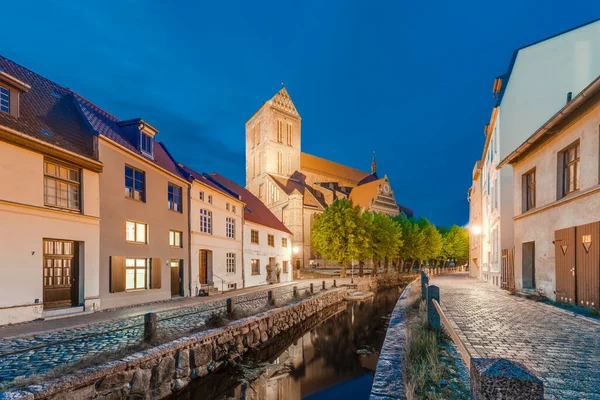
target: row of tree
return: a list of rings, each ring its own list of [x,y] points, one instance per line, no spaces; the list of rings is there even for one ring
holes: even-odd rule
[[[422,265],[446,265],[450,262],[464,263],[468,260],[469,246],[469,237],[466,229],[454,225],[449,228],[437,227],[423,217],[417,219],[406,218],[403,214],[393,218],[386,215],[363,211],[348,200],[336,200],[320,215],[315,218],[312,231],[312,248],[323,258],[336,262],[342,266],[341,276],[345,276],[345,268],[358,260],[361,276],[366,260],[372,260],[376,271],[382,266],[387,273],[390,265],[394,268],[400,269],[407,266]]]

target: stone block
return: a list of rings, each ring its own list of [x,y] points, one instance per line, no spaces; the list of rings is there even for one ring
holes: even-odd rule
[[[131,384],[131,395],[143,395],[143,398],[145,398],[149,390],[152,373],[151,370],[145,369],[139,369],[134,372]]]
[[[105,377],[96,383],[96,391],[101,392],[121,387],[129,384],[133,377],[133,371],[122,371],[115,374],[109,375]]]
[[[174,358],[172,356],[168,356],[161,359],[158,364],[153,370],[152,379],[152,386],[157,386],[161,385],[165,382],[169,382],[173,379],[175,371],[175,367],[176,363]]]
[[[63,391],[51,398],[54,400],[89,400],[93,399],[96,395],[95,385],[91,385],[85,387],[74,390]]]
[[[175,393],[175,391],[179,391],[186,387],[189,384],[190,380],[191,379],[188,378],[184,379],[179,379],[175,380],[172,384],[172,389]]]
[[[190,348],[191,361],[191,365],[194,369],[205,365],[212,361],[212,346],[213,345],[209,344],[202,345]]]
[[[531,372],[521,363],[499,358],[472,358],[470,372],[471,380],[471,396],[473,400],[511,399],[512,400],[541,400],[544,396],[543,382]]]
[[[190,376],[190,368],[189,351],[186,349],[182,349],[177,352],[176,357],[176,369],[175,378],[184,378]]]

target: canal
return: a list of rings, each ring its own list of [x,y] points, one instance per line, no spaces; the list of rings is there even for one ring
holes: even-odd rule
[[[398,287],[378,291],[375,297],[359,303],[348,303],[332,307],[316,316],[307,319],[286,332],[244,355],[243,359],[229,361],[214,372],[193,382],[183,391],[174,396],[173,400],[212,399],[216,400],[227,399],[287,400],[304,399],[314,400],[329,399],[368,399],[380,349],[384,341],[390,315],[400,295]]]

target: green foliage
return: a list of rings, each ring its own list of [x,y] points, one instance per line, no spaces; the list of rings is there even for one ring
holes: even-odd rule
[[[424,250],[421,258],[427,260],[437,260],[441,254],[443,242],[442,235],[430,221],[423,217],[421,217],[417,220],[417,224],[424,236]]]
[[[374,262],[382,261],[387,264],[390,261],[398,257],[401,248],[403,244],[402,236],[403,234],[401,226],[398,222],[386,215],[382,214],[377,214],[367,213],[372,215],[372,231],[371,235],[372,239],[372,257]]]
[[[449,228],[441,228],[440,231],[442,235],[442,247],[440,256],[445,259],[454,259],[460,262],[464,262],[468,260],[469,252],[469,236],[467,230],[456,225]]]
[[[414,220],[409,219],[402,215],[398,215],[395,219],[399,224],[401,228],[403,242],[399,249],[398,257],[404,260],[414,261],[423,258],[425,243],[425,237],[418,225]]]

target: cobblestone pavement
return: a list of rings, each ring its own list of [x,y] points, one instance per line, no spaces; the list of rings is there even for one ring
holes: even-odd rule
[[[84,357],[107,351],[114,351],[140,343],[143,332],[143,313],[136,314],[133,307],[126,317],[70,327],[65,327],[65,321],[61,321],[62,329],[18,336],[0,340],[0,391],[3,383],[9,382],[19,377],[43,373],[58,366],[76,361]],[[293,300],[293,286],[297,286],[299,293],[303,293],[310,288],[310,283],[313,283],[315,293],[321,289],[323,279],[297,281],[277,286],[265,286],[221,296],[200,298],[194,303],[188,306],[161,311],[162,303],[156,305],[159,323],[159,335],[184,334],[203,326],[207,316],[214,312],[225,311],[227,296],[235,299],[236,308],[250,314],[258,312],[266,306],[268,290],[272,290],[277,303],[285,304]],[[349,279],[337,279],[338,284],[349,283]],[[327,287],[331,287],[334,279],[325,279]],[[138,308],[147,312],[147,305]],[[23,325],[21,331],[26,331],[27,325]]]
[[[514,296],[489,284],[470,278],[465,273],[432,277],[431,284],[440,286],[440,297],[442,306],[458,327],[460,336],[473,357],[492,357],[505,358],[521,362],[529,368],[544,381],[545,399],[600,399],[600,325],[596,322],[550,305]]]

